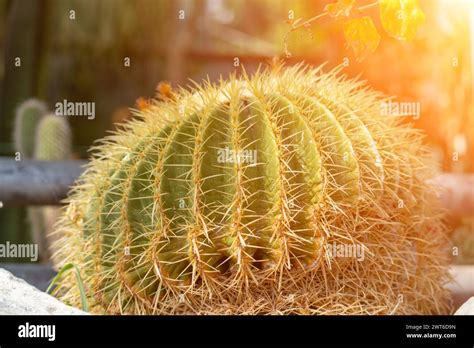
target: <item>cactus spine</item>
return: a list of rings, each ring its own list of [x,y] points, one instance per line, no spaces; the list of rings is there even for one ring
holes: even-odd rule
[[[299,66],[285,69],[280,67],[239,78],[232,76],[216,85],[206,83],[189,91],[181,90],[165,100],[157,100],[135,114],[141,119],[131,121],[96,147],[97,155],[73,191],[57,229],[62,236],[56,244],[59,266],[71,262],[80,266],[85,280],[88,297],[94,311],[113,313],[302,313],[311,314],[442,313],[447,311],[447,292],[442,286],[447,274],[443,247],[444,231],[433,188],[425,183],[433,170],[418,132],[400,123],[399,119],[380,115],[380,103],[386,99],[362,83],[340,76],[339,69],[329,72]],[[73,275],[67,275],[57,293],[66,302],[79,307],[80,299]]]

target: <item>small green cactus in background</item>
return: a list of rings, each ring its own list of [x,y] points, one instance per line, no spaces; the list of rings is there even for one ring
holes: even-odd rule
[[[47,114],[40,121],[35,132],[35,143],[34,158],[37,160],[65,160],[70,158],[72,145],[71,136],[72,133],[68,121],[63,117],[52,114]],[[32,207],[28,208],[28,214],[31,225],[34,238],[39,245],[42,260],[49,260],[51,257],[50,248],[56,237],[51,234],[54,225],[59,215],[59,209],[54,206],[45,206],[43,207]]]
[[[14,140],[14,148],[20,155],[19,159],[29,159],[33,158],[35,149],[35,140],[36,128],[41,120],[48,111],[45,103],[33,98],[25,101],[17,108],[15,116],[13,140]],[[33,241],[39,245],[40,258],[44,260],[47,253],[45,245],[45,233],[43,215],[41,208],[27,208],[27,214],[31,227]]]
[[[54,247],[59,268],[70,263],[80,267],[91,311],[101,313],[159,314],[164,313],[240,314],[294,313],[301,314],[424,314],[449,312],[449,293],[443,286],[447,278],[446,235],[435,191],[427,181],[435,172],[418,131],[402,124],[400,118],[381,114],[381,103],[388,100],[362,83],[342,77],[337,69],[329,73],[299,66],[286,69],[279,67],[250,76],[233,77],[216,85],[207,82],[188,91],[183,89],[148,103],[135,112],[136,118],[96,147],[97,154],[71,193],[56,231],[61,236]],[[81,296],[74,274],[66,274],[56,292],[65,303],[81,307]]]
[[[14,129],[14,143],[15,151],[19,152],[22,158],[32,158],[34,154],[35,142],[35,134],[37,126],[40,121],[47,112],[47,107],[45,103],[36,99],[29,99],[21,104],[16,111]]]
[[[35,99],[30,99],[21,104],[16,112],[14,138],[15,150],[20,153],[22,159],[51,160],[64,160],[69,158],[71,153],[71,131],[67,120],[53,114],[49,114],[45,103]],[[47,206],[45,207],[27,207],[27,215],[31,226],[33,241],[39,245],[40,259],[46,262],[49,258],[49,247],[52,241],[52,237],[48,237],[58,216],[58,207]]]
[[[71,130],[68,121],[63,117],[52,114],[48,114],[42,118],[36,130],[35,143],[34,158],[38,160],[64,160],[69,158],[71,154]]]

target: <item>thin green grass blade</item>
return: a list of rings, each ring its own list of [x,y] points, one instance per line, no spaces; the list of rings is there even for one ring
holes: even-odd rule
[[[46,293],[50,294],[55,285],[60,279],[64,273],[72,268],[76,269],[75,270],[75,274],[79,289],[81,298],[82,308],[83,311],[88,312],[88,306],[83,283],[79,268],[74,264],[72,263],[68,263],[60,269],[58,273],[53,279],[51,283],[48,287],[46,291]]]

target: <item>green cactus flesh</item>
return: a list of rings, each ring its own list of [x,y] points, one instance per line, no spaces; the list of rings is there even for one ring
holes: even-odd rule
[[[72,192],[57,229],[61,237],[55,245],[58,267],[73,261],[82,271],[87,297],[94,312],[143,314],[164,313],[296,313],[309,314],[446,313],[448,293],[443,287],[446,276],[446,259],[444,255],[444,229],[434,189],[426,183],[433,170],[419,133],[395,118],[381,115],[379,109],[384,97],[357,81],[344,78],[337,69],[329,73],[299,66],[262,71],[252,76],[232,76],[216,85],[209,83],[175,93],[174,98],[153,102],[146,110],[135,111],[137,118],[95,147],[96,155]],[[65,302],[80,307],[80,296],[73,274],[64,276],[56,294]]]
[[[21,104],[18,108],[15,115],[14,138],[15,151],[20,152],[22,158],[29,158],[33,157],[35,146],[35,131],[39,122],[47,112],[47,108],[44,103],[35,99],[29,99]]]

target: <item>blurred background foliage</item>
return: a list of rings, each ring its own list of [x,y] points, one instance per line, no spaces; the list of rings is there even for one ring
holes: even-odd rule
[[[69,117],[73,132],[73,158],[86,158],[88,146],[114,128],[114,124],[130,117],[127,107],[133,106],[138,96],[152,97],[159,81],[170,81],[173,85],[186,84],[189,78],[198,81],[208,76],[212,81],[242,67],[235,67],[235,57],[249,72],[276,56],[284,57],[284,37],[289,32],[288,17],[291,10],[295,18],[307,19],[323,12],[329,0],[18,0],[0,0],[0,135],[0,156],[13,156],[12,131],[14,111],[18,104],[30,97],[42,98],[52,110],[55,103],[64,101],[95,102],[96,116],[93,121],[83,117]],[[406,119],[427,132],[426,142],[430,144],[444,171],[474,173],[474,123],[473,86],[474,8],[472,0],[419,0],[420,5],[427,17],[413,41],[398,41],[388,36],[381,28],[377,6],[360,13],[355,12],[352,17],[371,16],[381,35],[379,48],[359,63],[346,46],[343,34],[343,24],[347,19],[320,18],[309,27],[288,34],[288,46],[292,56],[286,60],[287,65],[302,61],[316,65],[327,62],[329,68],[348,61],[345,73],[365,79],[375,88],[397,97],[397,101],[420,102],[422,115],[419,120]],[[0,240],[23,241],[29,238],[23,208],[7,208],[0,210]],[[14,65],[15,57],[21,57],[21,68]],[[358,0],[357,5],[371,4],[375,1]],[[460,224],[472,232],[472,223]],[[130,66],[123,66],[126,58],[130,58]],[[458,157],[457,161],[452,160],[454,151]]]

